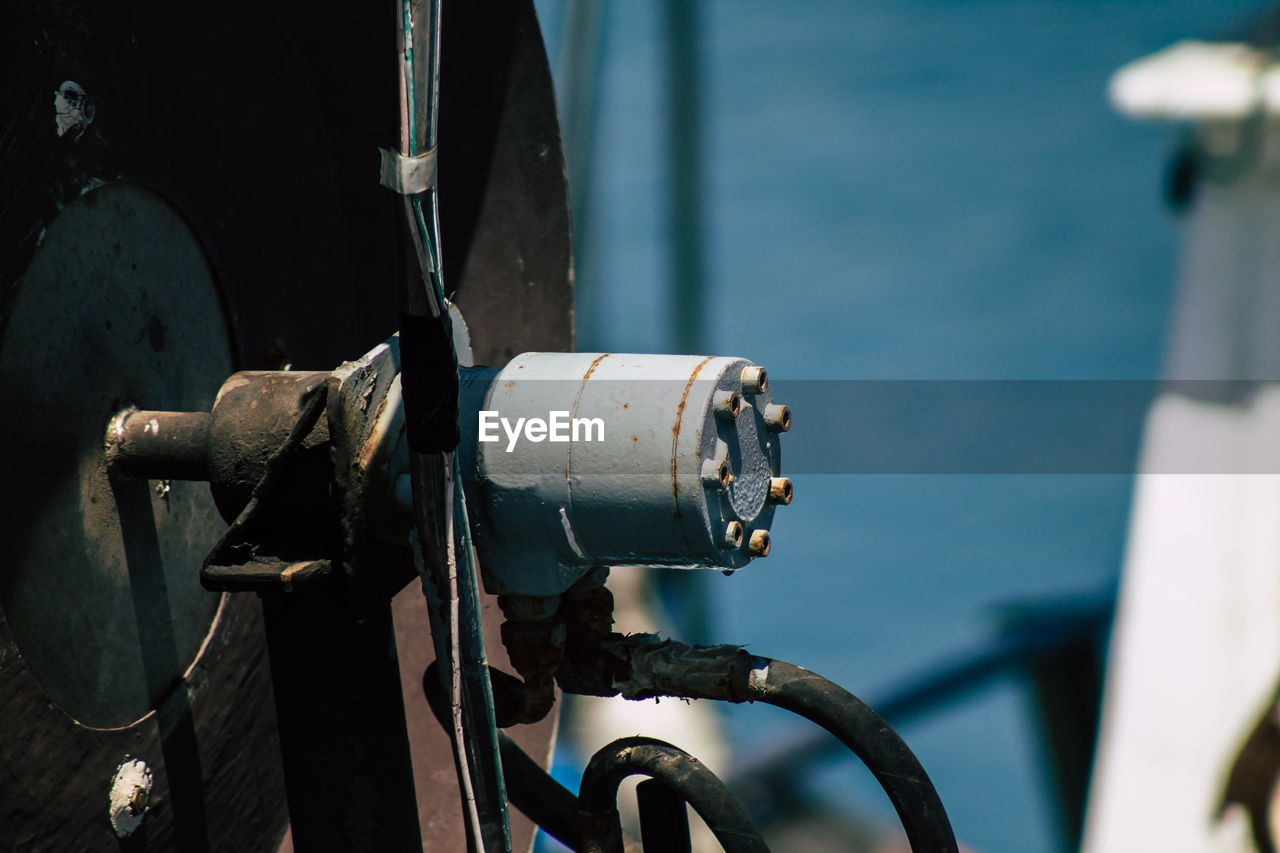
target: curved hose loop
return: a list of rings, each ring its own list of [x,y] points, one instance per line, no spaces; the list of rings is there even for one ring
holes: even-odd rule
[[[623,853],[623,838],[616,802],[619,784],[628,776],[640,774],[661,780],[694,808],[708,826],[727,853],[769,853],[769,849],[755,828],[745,810],[719,778],[697,759],[673,745],[653,738],[630,737],[617,740],[596,752],[588,763],[582,779],[579,796],[579,830],[584,853]]]
[[[693,646],[652,635],[612,635],[590,648],[573,650],[558,675],[565,691],[639,699],[663,696],[721,700],[735,703],[761,701],[796,713],[823,727],[853,751],[871,771],[892,802],[914,853],[957,853],[958,849],[945,809],[925,771],[902,739],[876,712],[852,694],[827,679],[789,663],[755,656],[734,645]]]
[[[890,799],[906,832],[911,849],[916,853],[957,853],[958,847],[947,815],[935,788],[918,760],[898,734],[872,709],[851,693],[825,678],[784,661],[756,658],[748,679],[748,700],[764,702],[800,715],[821,726],[839,739],[860,758],[875,776]]]

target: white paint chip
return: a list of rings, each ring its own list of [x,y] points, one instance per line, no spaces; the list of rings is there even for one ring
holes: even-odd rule
[[[151,791],[153,779],[151,771],[141,759],[127,759],[118,767],[112,782],[109,798],[109,815],[115,833],[122,838],[131,835],[141,823],[146,813]]]
[[[54,95],[55,119],[57,127],[57,134],[60,138],[70,134],[72,141],[78,140],[88,126],[93,122],[96,110],[95,104],[82,87],[74,81],[62,81]]]
[[[566,537],[567,543],[577,557],[583,559],[587,556],[579,544],[576,538],[566,511],[566,507],[560,507],[559,514]]]

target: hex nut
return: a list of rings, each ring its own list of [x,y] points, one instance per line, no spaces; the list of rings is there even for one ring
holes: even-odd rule
[[[743,392],[749,394],[759,393],[767,389],[768,385],[767,373],[764,368],[756,365],[748,365],[742,369],[741,378],[741,384]]]
[[[704,485],[711,488],[721,488],[728,485],[731,479],[731,471],[727,461],[718,459],[705,459],[702,465],[701,474]]]
[[[751,533],[748,545],[748,550],[754,555],[758,557],[763,557],[768,556],[771,548],[771,538],[769,532],[763,529],[757,529]]]
[[[788,406],[773,403],[766,406],[763,412],[763,417],[766,427],[770,432],[779,433],[787,432],[791,424],[791,414]]]
[[[778,505],[789,505],[793,496],[793,488],[791,478],[783,477],[774,477],[770,479],[769,488],[769,502]]]
[[[743,526],[739,521],[735,520],[729,522],[724,531],[722,543],[723,547],[728,548],[737,548],[741,546],[743,539]]]
[[[732,420],[737,418],[742,406],[742,398],[737,392],[725,390],[714,393],[712,405],[715,416],[723,420]]]

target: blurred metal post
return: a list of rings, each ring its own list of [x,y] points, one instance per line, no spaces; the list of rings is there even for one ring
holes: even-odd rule
[[[702,348],[704,317],[705,261],[703,250],[702,159],[700,44],[699,7],[695,0],[665,0],[663,6],[667,43],[667,82],[669,119],[667,136],[669,276],[674,327],[673,351],[693,355]],[[669,607],[683,628],[685,638],[694,643],[710,642],[710,617],[705,578],[698,572],[670,571],[660,575],[660,585]]]
[[[675,351],[694,355],[702,345],[704,314],[705,264],[703,245],[701,94],[699,7],[694,0],[666,0],[664,5],[668,52],[667,80],[670,122],[668,130],[670,277],[675,318]]]
[[[1078,850],[1082,839],[1087,796],[1099,726],[1103,678],[1104,638],[1096,631],[1079,634],[1072,642],[1064,642],[1026,660],[1024,670],[1028,678],[1033,709],[1041,733],[1040,748],[1052,787],[1053,799],[1064,851]],[[1004,608],[1000,621],[1002,632],[1010,638],[1036,632],[1040,626],[1074,618],[1085,624],[1094,616],[1087,604],[1068,605],[1028,603]]]
[[[577,349],[588,351],[605,350],[600,332],[600,295],[592,235],[593,177],[608,4],[606,0],[567,0],[557,77],[560,82],[560,109],[570,189],[574,262],[575,324]]]

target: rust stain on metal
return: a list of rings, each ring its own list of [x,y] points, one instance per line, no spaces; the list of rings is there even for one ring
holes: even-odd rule
[[[575,395],[570,418],[577,417],[579,409],[580,400],[587,381],[600,363],[610,355],[609,353],[602,353],[593,360],[580,381],[579,387]],[[566,455],[565,479],[570,482],[570,498],[572,501],[571,485],[572,451],[572,443],[570,443]]]
[[[609,353],[605,353],[598,356],[591,364],[588,368],[583,377],[583,381],[586,381],[602,361],[610,355]]]
[[[678,484],[677,446],[683,414],[687,404],[687,399],[693,384],[702,368],[715,357],[709,355],[696,365],[689,376],[676,412],[676,418],[672,430],[671,477],[673,496],[673,511],[674,517],[680,517],[678,498],[679,489]]]
[[[608,352],[597,356],[588,367],[581,380],[574,400],[572,417],[577,415],[580,401],[582,394],[585,389],[585,385],[594,371],[602,361],[610,355]]]

